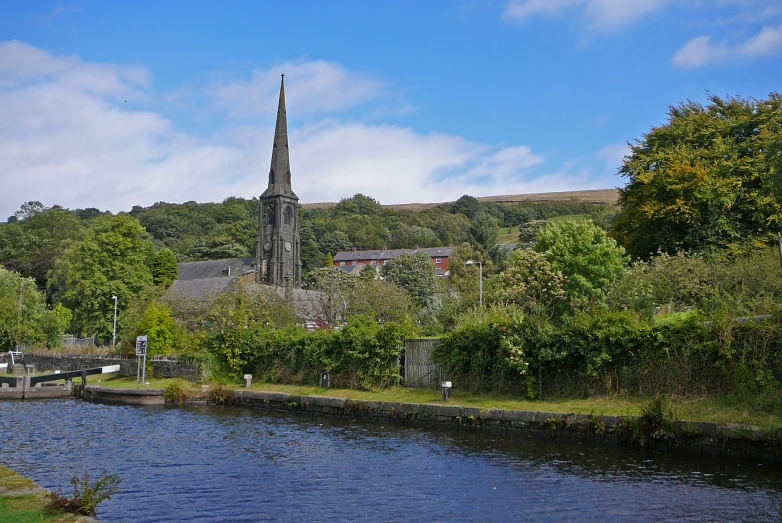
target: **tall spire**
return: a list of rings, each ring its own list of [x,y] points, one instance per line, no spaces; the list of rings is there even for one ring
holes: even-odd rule
[[[289,156],[287,126],[287,120],[284,87],[284,73],[281,79],[281,84],[279,98],[274,140],[272,153],[268,187],[260,197],[278,195],[282,195],[298,199],[291,187],[290,161]]]

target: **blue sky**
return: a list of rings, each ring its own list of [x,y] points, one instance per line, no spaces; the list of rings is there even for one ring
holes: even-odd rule
[[[267,178],[280,73],[285,73],[294,189],[302,202],[335,201],[361,191],[385,203],[452,200],[465,193],[476,196],[617,187],[625,183],[616,173],[628,143],[665,120],[667,107],[689,99],[704,102],[708,93],[762,98],[779,89],[782,78],[782,0],[474,0],[282,2],[248,1],[0,1],[0,20],[0,216],[9,216],[29,199],[71,207],[95,207],[117,211],[161,201],[219,201],[232,195],[250,198],[263,192]]]

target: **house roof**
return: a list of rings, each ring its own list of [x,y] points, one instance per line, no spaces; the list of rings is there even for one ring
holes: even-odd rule
[[[166,293],[166,298],[171,299],[175,299],[179,297],[194,299],[199,301],[218,294],[224,292],[234,278],[234,276],[223,276],[221,277],[214,277],[195,279],[176,280]]]
[[[423,253],[430,257],[448,257],[452,255],[453,248],[449,247],[430,247],[432,248],[406,249],[372,250],[358,251],[343,251],[336,253],[333,258],[334,261],[371,260],[387,260],[395,258],[406,253],[412,254],[418,252]]]
[[[178,276],[177,281],[225,277],[223,272],[230,267],[230,276],[238,275],[253,270],[254,257],[244,257],[242,258],[237,258],[178,263]]]
[[[184,280],[176,280],[164,295],[166,300],[194,300],[198,302],[202,302],[224,292],[231,292],[232,286],[239,276],[233,276],[214,277]],[[245,288],[251,293],[276,293],[281,299],[292,301],[297,316],[304,321],[314,320],[323,311],[325,298],[321,292],[296,288],[277,287],[253,283],[248,283]]]

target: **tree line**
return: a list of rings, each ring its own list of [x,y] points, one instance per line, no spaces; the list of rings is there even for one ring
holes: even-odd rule
[[[767,399],[764,405],[779,408],[782,357],[770,327],[760,334],[732,328],[731,317],[765,315],[776,319],[782,294],[782,271],[776,249],[782,198],[782,98],[774,92],[765,100],[711,97],[705,106],[689,101],[669,109],[669,119],[634,142],[618,173],[627,180],[617,208],[575,201],[499,203],[482,202],[470,196],[416,213],[386,208],[370,197],[358,194],[326,209],[302,209],[300,224],[307,285],[323,293],[325,326],[354,321],[364,340],[382,332],[444,336],[439,360],[452,374],[481,388],[500,388],[535,396],[545,372],[568,368],[570,373],[556,373],[556,391],[583,394],[574,384],[593,383],[587,391],[662,390],[660,383],[688,392],[703,388],[693,376],[721,377]],[[294,305],[268,296],[261,307],[237,292],[202,309],[160,302],[161,291],[175,276],[176,261],[223,258],[253,254],[258,201],[230,198],[219,204],[157,204],[115,216],[95,210],[68,210],[29,202],[7,223],[0,225],[0,260],[14,278],[31,278],[44,293],[38,303],[73,311],[72,325],[106,334],[114,295],[125,295],[121,325],[126,339],[142,327],[159,333],[159,350],[212,354],[229,372],[250,371],[261,362],[254,355],[278,346],[281,328],[296,339],[296,360],[279,360],[292,376],[304,376],[326,361],[323,351],[358,351],[348,335],[328,342],[296,330]],[[340,250],[424,246],[453,245],[449,280],[435,278],[426,256],[406,255],[384,269],[381,280],[368,270],[356,279],[329,265],[329,256]],[[497,246],[501,227],[519,227],[519,247],[512,252]],[[479,307],[478,267],[464,265],[467,259],[483,263],[485,308]],[[369,352],[360,357],[383,367],[393,355]],[[681,378],[650,378],[665,362],[672,377],[674,360]],[[11,284],[5,298],[9,304],[19,297]],[[290,379],[268,367],[264,373]]]

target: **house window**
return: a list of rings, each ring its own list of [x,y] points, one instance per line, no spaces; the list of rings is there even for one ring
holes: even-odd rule
[[[436,258],[435,261],[436,264],[441,264],[441,258]]]
[[[355,265],[353,266],[357,265],[358,261],[357,260],[353,260],[352,263],[352,265]]]
[[[345,261],[340,261],[339,264],[341,266],[345,266]]]
[[[371,265],[377,265],[377,261],[376,260],[372,260],[371,263]]]

